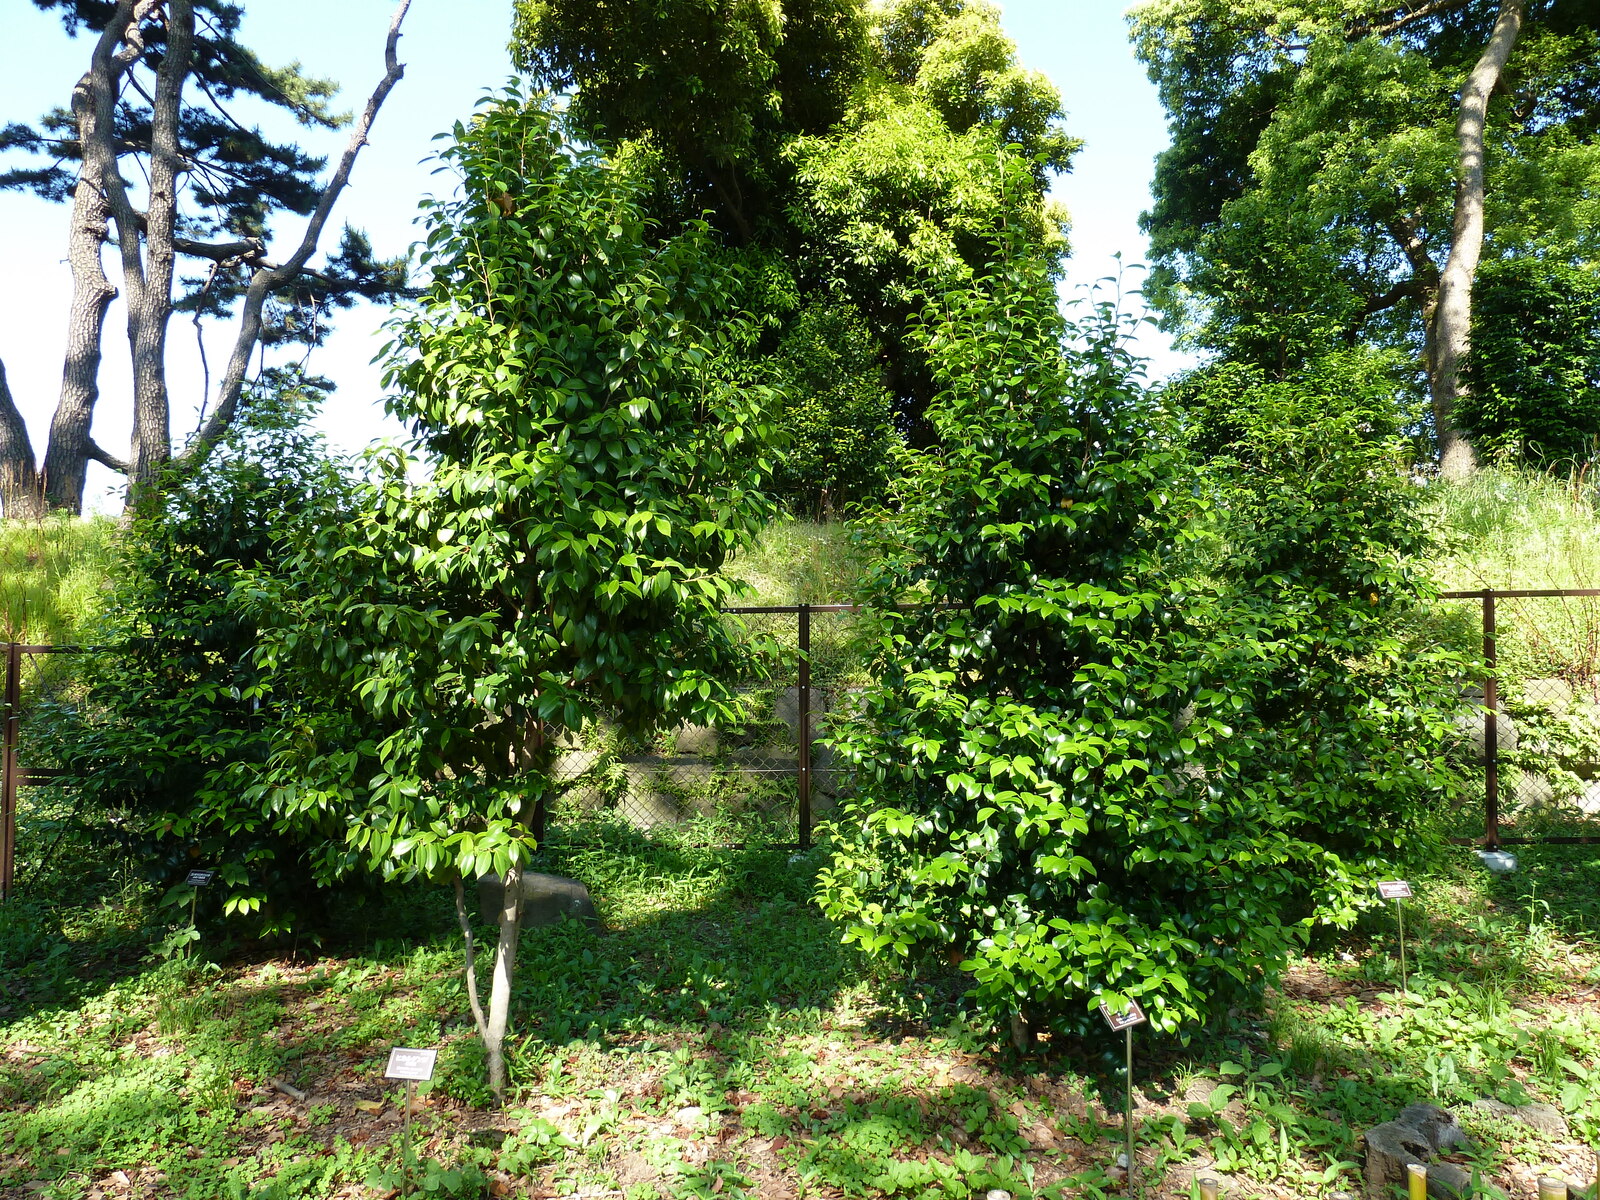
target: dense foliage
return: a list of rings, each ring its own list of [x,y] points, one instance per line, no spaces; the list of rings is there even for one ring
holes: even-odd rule
[[[772,359],[771,372],[781,401],[777,421],[783,449],[774,475],[774,488],[797,514],[819,518],[880,495],[888,479],[900,439],[892,424],[893,406],[876,343],[859,314],[845,302],[823,300],[808,306],[794,321]]]
[[[898,0],[869,6],[864,0],[802,0],[731,6],[699,0],[629,0],[598,7],[585,0],[522,0],[512,47],[516,61],[544,86],[571,93],[574,128],[587,139],[609,146],[630,173],[650,182],[643,201],[668,232],[706,213],[761,283],[752,307],[766,324],[760,354],[806,337],[816,306],[850,305],[864,323],[867,342],[850,335],[847,358],[870,346],[903,434],[926,438],[921,414],[933,387],[920,350],[904,333],[923,276],[953,279],[986,262],[996,230],[1026,230],[1037,251],[1057,265],[1066,250],[1064,213],[1043,198],[1051,174],[1066,170],[1079,143],[1064,132],[1060,95],[1043,75],[1023,69],[988,0]],[[823,486],[833,495],[869,496],[881,485],[883,455],[861,451],[884,434],[877,404],[852,385],[849,399],[803,370],[789,378],[791,410],[823,414],[831,433],[808,445],[818,464],[778,481],[784,500],[797,511],[813,511]],[[1002,188],[995,157],[1027,163],[1027,183]]]
[[[943,388],[930,412],[940,448],[920,455],[881,531],[889,554],[871,589],[883,628],[876,683],[838,748],[855,767],[858,797],[847,803],[821,899],[852,940],[877,953],[951,952],[974,977],[976,998],[991,1013],[1080,1028],[1098,997],[1137,997],[1163,1031],[1223,1012],[1285,961],[1311,921],[1349,922],[1363,877],[1429,840],[1426,813],[1447,777],[1436,754],[1455,687],[1449,662],[1403,643],[1395,630],[1427,590],[1407,562],[1423,545],[1410,488],[1393,470],[1389,396],[1364,363],[1343,364],[1282,385],[1225,373],[1191,385],[1215,454],[1199,489],[1166,415],[1146,396],[1105,312],[1068,342],[1045,267],[1021,255],[1000,272],[930,302],[917,329]]]
[[[1484,131],[1484,266],[1515,262],[1522,277],[1557,283],[1568,265],[1594,259],[1600,28],[1592,5],[1576,0],[1531,0],[1527,4],[1399,4],[1386,0],[1276,0],[1243,6],[1223,0],[1145,0],[1130,13],[1137,45],[1168,110],[1173,142],[1157,163],[1152,210],[1145,217],[1155,267],[1149,291],[1171,326],[1196,347],[1291,375],[1319,356],[1356,344],[1406,351],[1415,363],[1406,381],[1416,396],[1431,382],[1438,400],[1437,320],[1442,283],[1457,232],[1460,98],[1464,82],[1488,42],[1499,11],[1515,8],[1523,15],[1519,35],[1488,103]]]
[[[197,466],[173,469],[121,538],[99,625],[85,632],[92,650],[83,701],[60,715],[51,732],[88,810],[109,818],[95,822],[98,837],[130,850],[148,879],[164,886],[178,883],[192,866],[218,869],[214,893],[225,912],[259,913],[264,930],[306,930],[324,898],[309,887],[330,841],[342,841],[342,824],[319,813],[287,829],[242,794],[278,739],[285,710],[298,704],[296,681],[276,679],[257,662],[258,626],[232,594],[243,572],[280,578],[285,542],[292,537],[346,529],[355,516],[354,481],[304,426],[316,392],[293,377],[275,391],[257,390],[243,419],[211,458]]]
[[[1475,307],[1473,347],[1468,373],[1472,386],[1460,418],[1490,452],[1512,453],[1536,463],[1564,460],[1587,463],[1596,457],[1596,439],[1600,437],[1600,272],[1585,266],[1517,259],[1493,265],[1479,277]]]

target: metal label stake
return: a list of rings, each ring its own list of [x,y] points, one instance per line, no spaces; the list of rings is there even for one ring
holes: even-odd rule
[[[1394,899],[1399,933],[1399,961],[1403,993],[1409,993],[1406,970],[1404,929],[1402,899],[1411,897],[1412,893],[1409,883],[1403,880],[1379,882],[1377,886],[1381,897]]]
[[[188,872],[185,883],[191,887],[191,930],[197,934],[197,902],[200,889],[211,885],[216,873],[213,869],[196,869]],[[188,949],[191,957],[195,954],[195,944],[191,942]]]
[[[1129,999],[1126,1008],[1119,1012],[1113,1012],[1105,1000],[1100,1003],[1099,1010],[1103,1018],[1113,1032],[1123,1031],[1125,1035],[1126,1063],[1125,1094],[1125,1133],[1128,1194],[1133,1194],[1135,1171],[1133,1110],[1133,1043],[1132,1030],[1135,1025],[1146,1022],[1147,1018],[1136,1001]]]
[[[403,1138],[404,1168],[402,1178],[402,1195],[410,1196],[415,1156],[412,1141],[411,1123],[416,1081],[431,1081],[436,1061],[437,1050],[394,1047],[391,1051],[385,1071],[385,1078],[405,1080],[406,1090],[404,1105]]]

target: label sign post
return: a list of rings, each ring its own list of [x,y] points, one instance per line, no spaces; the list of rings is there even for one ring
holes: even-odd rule
[[[200,889],[209,886],[215,877],[217,871],[209,869],[195,869],[188,872],[184,882],[191,887],[191,930],[195,931],[192,936],[198,939],[197,926],[197,902]],[[191,957],[195,949],[191,941],[190,948]]]
[[[1397,917],[1399,936],[1399,959],[1402,987],[1402,992],[1409,993],[1406,970],[1402,898],[1411,898],[1412,894],[1409,882],[1402,880],[1378,882],[1377,887],[1381,898],[1394,899]]]
[[[1113,1012],[1106,1001],[1100,1002],[1099,1011],[1112,1032],[1123,1031],[1125,1035],[1126,1061],[1125,1100],[1125,1135],[1128,1193],[1133,1194],[1135,1166],[1132,1086],[1133,1068],[1133,1026],[1146,1022],[1147,1018],[1136,1001],[1129,999],[1124,1009]]]
[[[403,1175],[404,1186],[403,1195],[409,1196],[415,1158],[412,1144],[411,1121],[416,1081],[432,1081],[438,1050],[395,1047],[391,1051],[385,1071],[385,1078],[405,1080],[406,1089],[404,1106],[403,1143],[405,1159]]]

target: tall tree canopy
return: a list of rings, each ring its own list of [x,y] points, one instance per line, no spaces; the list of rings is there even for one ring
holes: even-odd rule
[[[1457,420],[1466,393],[1472,286],[1480,257],[1570,264],[1594,260],[1600,183],[1600,14],[1586,0],[1437,0],[1425,4],[1375,0],[1146,0],[1130,13],[1135,40],[1170,114],[1173,144],[1159,161],[1148,225],[1156,268],[1152,291],[1171,323],[1199,347],[1287,374],[1328,351],[1363,342],[1413,349],[1445,470],[1471,469],[1470,433]]]
[[[619,162],[652,182],[652,210],[669,232],[708,210],[715,225],[758,271],[764,290],[755,306],[769,319],[767,350],[792,336],[790,327],[813,304],[854,309],[875,341],[884,384],[895,398],[901,432],[928,433],[921,416],[933,388],[925,357],[903,335],[918,283],[930,274],[951,281],[987,264],[997,229],[1020,228],[1053,272],[1066,252],[1065,215],[1043,199],[1050,175],[1067,169],[1079,142],[1065,134],[1060,96],[1045,77],[1020,66],[993,4],[980,0],[760,0],[731,4],[700,0],[628,0],[599,7],[585,0],[519,0],[513,46],[514,59],[545,86],[570,94],[574,130],[612,147]],[[823,485],[819,478],[797,482],[793,502],[809,507]],[[826,467],[823,475],[848,492],[862,489]],[[1002,168],[1019,157],[1031,167],[1020,175]],[[817,399],[800,389],[790,403],[811,404]]]
[[[237,334],[203,427],[186,453],[202,456],[234,419],[253,351],[265,340],[317,341],[322,328],[313,314],[361,296],[391,296],[404,281],[400,264],[376,261],[364,236],[346,228],[340,247],[316,272],[306,270],[377,111],[402,73],[395,51],[408,0],[396,8],[385,51],[386,68],[329,179],[318,183],[325,162],[242,123],[236,104],[255,102],[286,111],[305,127],[335,128],[351,120],[330,108],[335,84],[264,64],[237,39],[244,7],[223,0],[33,0],[37,7],[60,14],[67,33],[95,35],[89,66],[70,92],[70,107],[56,109],[35,126],[13,124],[0,131],[0,149],[37,156],[0,172],[0,188],[22,189],[72,205],[67,254],[74,280],[62,387],[42,465],[0,370],[0,505],[7,516],[33,515],[47,508],[80,511],[87,464],[91,459],[128,475],[132,493],[151,483],[172,453],[165,346],[170,317],[178,308],[218,317],[242,300]],[[119,291],[127,303],[134,404],[132,444],[125,460],[94,442],[91,427],[99,395],[104,317]],[[281,211],[310,217],[303,238],[288,256],[277,260],[267,248],[270,219]],[[107,273],[102,253],[109,243],[119,252],[116,282]],[[197,263],[196,276],[180,277],[179,261]]]

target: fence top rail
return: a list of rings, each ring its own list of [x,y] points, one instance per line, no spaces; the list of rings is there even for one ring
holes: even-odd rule
[[[739,615],[762,614],[796,614],[803,610],[815,613],[844,612],[854,612],[861,611],[863,606],[855,604],[808,604],[798,605],[735,606],[722,609],[724,613]]]
[[[1491,589],[1464,591],[1439,592],[1440,599],[1534,598],[1592,597],[1600,596],[1600,588],[1536,589]]]

